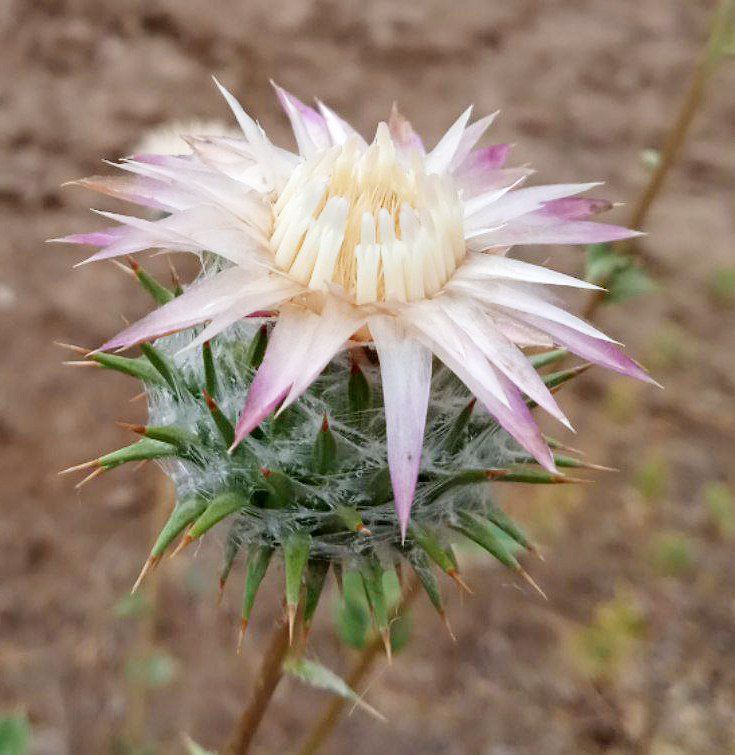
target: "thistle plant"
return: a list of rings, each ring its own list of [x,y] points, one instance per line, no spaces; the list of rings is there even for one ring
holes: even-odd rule
[[[220,591],[238,558],[246,563],[241,627],[249,622],[262,579],[275,560],[283,563],[284,600],[292,636],[298,610],[308,631],[330,569],[339,583],[345,569],[359,574],[375,624],[391,653],[384,573],[405,566],[414,571],[432,604],[445,617],[437,575],[444,573],[464,588],[452,545],[467,538],[535,587],[518,558],[536,546],[494,500],[493,483],[559,484],[574,481],[567,469],[590,467],[540,431],[531,412],[538,406],[569,427],[552,393],[594,363],[651,383],[649,376],[606,335],[552,302],[549,291],[561,285],[596,290],[593,284],[506,256],[514,244],[601,243],[635,236],[637,232],[589,220],[612,204],[578,196],[598,183],[519,187],[532,171],[505,166],[510,145],[476,146],[495,116],[470,123],[471,108],[464,112],[430,152],[396,107],[369,143],[322,102],[316,111],[277,86],[276,91],[296,135],[298,154],[275,146],[227,90],[218,85],[242,129],[242,137],[191,135],[188,155],[139,154],[118,164],[125,176],[84,178],[79,184],[148,208],[156,218],[101,213],[120,225],[60,240],[101,247],[87,262],[128,257],[133,273],[161,306],[85,357],[86,361],[136,377],[143,382],[150,412],[147,425],[127,425],[141,439],[71,470],[91,469],[89,478],[130,461],[157,460],[174,481],[177,504],[149,554],[136,586],[169,549],[182,549],[219,525],[226,528]],[[197,254],[202,273],[191,286],[166,288],[129,256],[147,249]],[[551,371],[570,352],[588,361],[580,366]],[[137,358],[112,353],[139,346]]]

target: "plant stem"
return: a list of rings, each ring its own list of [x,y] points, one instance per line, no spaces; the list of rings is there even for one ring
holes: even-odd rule
[[[682,103],[676,120],[665,141],[660,160],[634,207],[628,225],[632,228],[639,230],[644,226],[651,208],[658,196],[670,171],[680,154],[694,118],[701,106],[709,79],[720,57],[720,47],[725,30],[724,27],[729,21],[728,7],[733,0],[722,0],[715,12],[707,43],[696,66],[692,80]],[[583,317],[590,319],[607,295],[605,291],[597,291],[591,294],[583,311]],[[619,250],[624,253],[636,252],[636,245],[630,242],[623,242],[618,245]],[[606,286],[607,281],[603,281],[601,285]]]
[[[281,619],[276,627],[262,661],[254,687],[252,698],[249,704],[243,711],[225,749],[226,755],[246,755],[249,751],[254,737],[283,674],[283,662],[290,649],[288,623]],[[300,635],[300,616],[297,615],[296,636]]]
[[[341,716],[348,701],[342,697],[335,697],[317,722],[299,751],[299,755],[313,755],[324,745],[333,732]],[[383,641],[381,637],[375,637],[361,653],[345,680],[354,691],[367,675],[376,659],[383,651]],[[418,578],[414,573],[407,584],[397,610],[398,614],[404,612],[411,604],[419,594],[421,584]]]

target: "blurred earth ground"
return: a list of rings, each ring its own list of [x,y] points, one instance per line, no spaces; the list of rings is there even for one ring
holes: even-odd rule
[[[0,6],[0,261],[0,344],[4,360],[0,400],[0,712],[24,711],[32,728],[31,752],[40,755],[179,753],[184,732],[211,749],[221,746],[246,696],[278,608],[274,592],[262,602],[240,658],[234,654],[241,573],[234,574],[221,610],[214,603],[221,535],[164,565],[136,602],[124,599],[152,541],[161,486],[155,469],[114,471],[79,492],[56,471],[128,442],[114,419],[142,420],[142,402],[128,404],[137,387],[121,375],[65,368],[55,339],[93,347],[150,306],[144,295],[110,264],[71,270],[82,251],[42,244],[44,239],[103,225],[87,207],[120,208],[62,182],[110,169],[99,161],[127,155],[145,130],[176,118],[229,118],[209,75],[216,74],[279,141],[290,139],[268,81],[272,77],[305,100],[318,95],[367,134],[396,100],[430,144],[471,101],[478,115],[502,108],[490,138],[516,143],[515,163],[533,162],[540,181],[606,180],[603,196],[631,204],[647,180],[652,149],[660,146],[689,80],[714,4],[703,0],[554,0],[419,2],[299,0],[207,3],[190,1],[6,0]],[[413,640],[389,669],[380,663],[366,699],[390,717],[384,725],[357,711],[340,723],[329,753],[638,753],[735,753],[735,328],[735,213],[735,64],[718,70],[683,154],[650,217],[644,247],[660,291],[601,312],[598,320],[665,384],[663,392],[593,369],[561,397],[578,432],[569,442],[620,473],[594,473],[595,485],[556,489],[502,488],[501,498],[545,547],[546,562],[527,564],[550,597],[547,603],[498,572],[465,561],[474,597],[461,601],[446,587],[456,645],[426,603],[413,612]],[[256,752],[292,752],[329,697],[285,680],[259,734]],[[326,605],[311,636],[313,655],[343,674],[355,654],[338,645]],[[579,274],[584,256],[578,248],[527,249],[527,257]],[[610,220],[626,221],[624,206]]]

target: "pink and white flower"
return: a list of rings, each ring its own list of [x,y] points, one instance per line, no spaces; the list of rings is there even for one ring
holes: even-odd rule
[[[591,216],[610,207],[609,202],[577,196],[599,184],[559,184],[520,188],[530,170],[505,167],[509,145],[476,147],[495,115],[471,123],[469,107],[430,151],[395,107],[388,121],[380,123],[371,144],[321,101],[316,111],[279,87],[275,89],[296,135],[297,154],[274,145],[229,92],[218,84],[242,130],[242,137],[188,136],[189,155],[139,154],[118,164],[126,176],[84,179],[83,185],[166,214],[157,220],[101,212],[120,225],[101,231],[71,236],[61,240],[102,248],[85,262],[112,258],[154,248],[219,256],[225,269],[200,279],[179,297],[124,330],[101,348],[123,349],[159,336],[206,323],[194,344],[210,339],[241,318],[276,309],[278,316],[264,359],[253,380],[237,423],[235,446],[268,416],[297,400],[338,351],[355,341],[372,342],[379,356],[385,404],[388,456],[396,509],[403,532],[407,526],[420,465],[434,354],[445,363],[517,442],[549,470],[555,470],[552,455],[526,405],[525,395],[567,426],[568,420],[519,347],[555,344],[618,372],[648,381],[647,374],[600,331],[550,301],[548,287],[596,288],[587,282],[506,256],[511,245],[605,242],[638,235],[632,230],[588,221]]]

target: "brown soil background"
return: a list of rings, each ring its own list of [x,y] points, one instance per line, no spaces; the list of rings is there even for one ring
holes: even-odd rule
[[[517,143],[516,162],[533,161],[540,181],[606,180],[605,195],[632,203],[648,177],[639,152],[660,144],[686,87],[714,3],[691,0],[412,1],[115,2],[96,0],[5,0],[0,6],[0,285],[0,347],[4,372],[0,392],[0,710],[27,710],[34,731],[34,754],[182,752],[181,732],[214,749],[221,746],[245,697],[277,611],[274,573],[241,657],[234,655],[238,573],[220,611],[214,607],[214,577],[220,546],[215,535],[200,551],[167,563],[146,593],[157,608],[142,618],[120,618],[114,610],[139,569],[154,532],[156,471],[118,470],[79,492],[55,471],[128,441],[112,420],[142,418],[143,406],[127,403],[136,388],[122,376],[63,368],[55,339],[95,346],[150,304],[109,264],[72,271],[78,252],[41,243],[43,239],[101,225],[86,209],[99,199],[59,184],[104,169],[99,158],[126,155],[144,130],[174,118],[228,118],[225,106],[208,77],[215,72],[279,140],[289,138],[267,80],[272,77],[302,97],[321,96],[366,134],[396,100],[431,143],[470,101],[480,114],[503,108],[491,138]],[[663,392],[593,370],[562,398],[579,433],[572,442],[621,473],[595,475],[595,485],[570,491],[502,490],[503,498],[546,546],[546,564],[528,564],[549,595],[547,604],[494,570],[470,563],[466,569],[477,594],[463,604],[447,589],[456,645],[425,605],[414,612],[414,640],[389,669],[380,665],[367,699],[390,717],[384,725],[357,711],[340,724],[329,753],[567,753],[578,752],[735,753],[735,563],[732,540],[718,533],[703,497],[708,483],[735,484],[735,347],[732,309],[713,304],[708,285],[715,269],[734,263],[735,66],[726,64],[716,74],[685,151],[649,220],[646,245],[661,292],[603,312],[599,320],[666,384]],[[599,675],[586,675],[575,637],[616,594],[640,611],[645,628]],[[291,752],[329,697],[288,679],[279,690],[255,747],[261,753]],[[172,682],[146,694],[125,676],[126,663],[154,647],[176,659]],[[326,606],[314,631],[313,654],[342,673],[355,654],[338,646]],[[687,568],[663,569],[651,555],[661,531],[684,538],[689,557]],[[579,272],[581,252],[566,247],[530,255]]]

